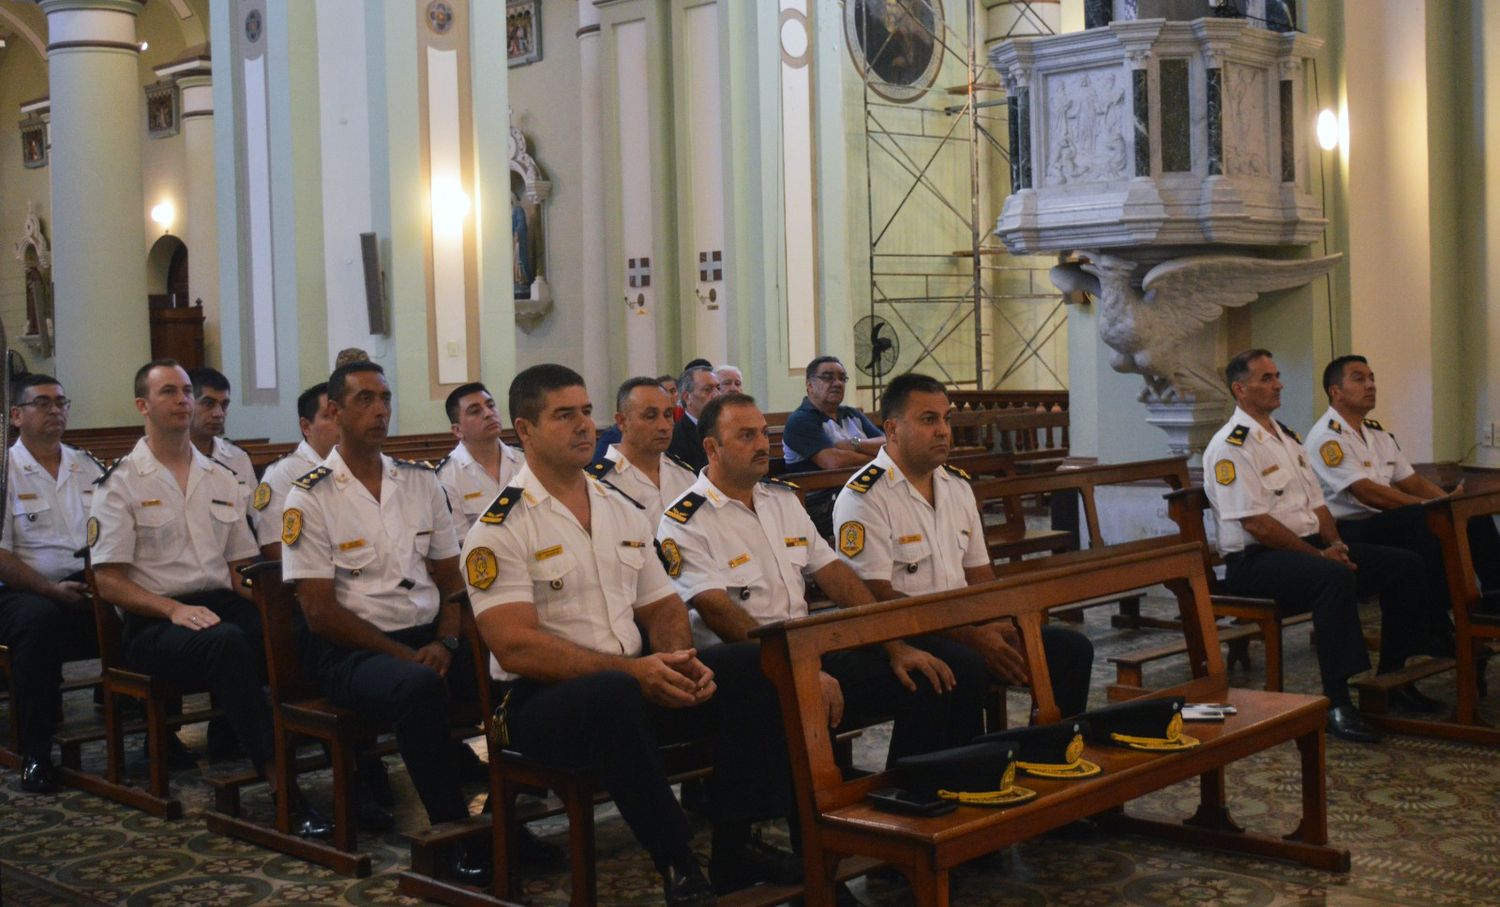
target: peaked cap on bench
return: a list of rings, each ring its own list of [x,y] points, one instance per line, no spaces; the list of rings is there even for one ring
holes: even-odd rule
[[[1028,801],[1036,796],[1035,791],[1014,785],[1015,759],[1018,747],[1012,742],[984,742],[898,759],[895,763],[895,769],[905,789],[914,795],[957,801],[965,805],[988,806],[1006,806]]]
[[[1182,710],[1185,699],[1181,696],[1138,700],[1121,703],[1085,713],[1078,718],[1086,723],[1089,740],[1141,750],[1156,751],[1170,751],[1190,749],[1199,745],[1198,739],[1182,733]]]
[[[1016,764],[1021,771],[1031,776],[1057,778],[1082,778],[1099,774],[1101,770],[1097,764],[1083,758],[1085,724],[1076,718],[1052,724],[1018,728],[981,735],[975,739],[974,743],[1012,743],[1017,747]]]

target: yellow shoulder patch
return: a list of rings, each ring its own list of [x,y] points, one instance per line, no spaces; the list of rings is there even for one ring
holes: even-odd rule
[[[839,526],[838,539],[840,552],[851,558],[860,554],[865,546],[866,530],[862,523],[855,521],[848,521]]]
[[[481,546],[471,550],[465,561],[466,577],[468,584],[479,590],[486,590],[493,584],[498,574],[498,561],[492,549]]]
[[[86,522],[86,545],[90,548],[94,547],[98,540],[100,535],[100,523],[96,517],[90,516]]]
[[[662,540],[659,546],[664,566],[669,577],[673,579],[680,578],[682,572],[683,562],[680,549],[674,539],[668,538]]]
[[[265,482],[260,482],[255,489],[252,500],[252,506],[257,510],[263,510],[269,505],[272,495],[272,491],[269,485]]]
[[[298,508],[288,508],[283,512],[281,540],[284,545],[293,546],[300,540],[303,526],[303,514]]]
[[[1319,451],[1321,457],[1325,464],[1330,467],[1336,467],[1340,465],[1344,458],[1344,454],[1338,441],[1331,439],[1320,446]]]
[[[1236,478],[1236,471],[1233,461],[1226,459],[1222,459],[1217,462],[1214,467],[1214,472],[1215,478],[1218,484],[1227,486],[1233,483]]]

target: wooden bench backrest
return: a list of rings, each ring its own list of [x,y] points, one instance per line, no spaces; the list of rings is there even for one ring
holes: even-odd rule
[[[247,567],[242,573],[252,581],[252,594],[261,619],[270,692],[272,703],[294,702],[319,697],[319,690],[307,677],[301,665],[295,627],[299,606],[293,585],[283,582],[280,561],[262,561]]]
[[[1500,485],[1493,487],[1427,502],[1426,507],[1429,527],[1443,547],[1444,561],[1455,618],[1467,625],[1470,612],[1479,605],[1482,597],[1477,581],[1467,529],[1470,519],[1488,518],[1500,512]]]
[[[1166,495],[1169,518],[1177,525],[1180,535],[1186,540],[1197,542],[1202,548],[1205,564],[1210,580],[1211,587],[1217,588],[1219,584],[1214,570],[1222,561],[1214,547],[1209,543],[1204,520],[1212,509],[1205,491],[1200,485],[1181,488]]]
[[[1019,409],[960,410],[953,413],[951,421],[955,444],[979,445],[988,449],[1007,452],[1037,454],[1044,452],[1065,453],[1069,446],[1069,416],[1067,412],[1041,412]]]
[[[804,504],[809,493],[817,491],[842,488],[853,475],[866,467],[862,466],[855,468],[847,468],[786,474],[785,478],[798,486],[798,495]],[[1011,455],[1002,453],[987,453],[951,457],[948,464],[961,469],[975,477],[988,476],[1009,476],[1015,473],[1015,460]]]
[[[1051,608],[1162,583],[1176,595],[1192,661],[1203,672],[1187,684],[1161,691],[1159,695],[1211,690],[1225,685],[1225,667],[1217,644],[1202,556],[1195,546],[1168,539],[1133,545],[1124,553],[1102,549],[1064,567],[1034,570],[971,587],[818,614],[763,626],[750,633],[761,641],[763,669],[777,686],[784,716],[798,716],[787,723],[789,749],[801,807],[824,811],[856,803],[869,791],[892,783],[886,772],[846,783],[834,759],[819,680],[824,654],[1004,618],[1014,618],[1023,640],[1041,723],[1059,720],[1041,642],[1041,629]]]
[[[1190,481],[1186,458],[1165,458],[1154,460],[1094,466],[1045,473],[980,480],[972,485],[982,512],[987,501],[1004,501],[1007,522],[1023,521],[1020,504],[1022,497],[1066,491],[1077,491],[1081,496],[1090,548],[1109,543],[1102,535],[1094,491],[1100,486],[1159,481],[1175,490],[1187,487]]]

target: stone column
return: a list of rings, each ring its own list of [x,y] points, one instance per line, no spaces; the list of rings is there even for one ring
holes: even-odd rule
[[[52,107],[51,177],[57,371],[76,403],[70,416],[73,428],[138,423],[130,389],[135,370],[151,356],[146,291],[146,241],[140,153],[143,107],[135,20],[144,0],[41,0],[49,31],[49,90]]]
[[[177,77],[181,100],[181,126],[184,143],[186,175],[186,229],[183,236],[189,250],[190,274],[190,293],[192,301],[203,300],[206,362],[215,367],[222,367],[220,324],[216,194],[217,190],[214,152],[213,89],[209,63],[205,59],[193,74]]]
[[[582,274],[583,299],[579,301],[584,324],[591,326],[583,331],[582,363],[584,378],[600,413],[612,412],[613,391],[609,359],[609,331],[602,327],[611,323],[606,267],[605,158],[601,23],[599,11],[592,0],[578,0],[578,31],[580,69],[579,92],[579,142],[581,153],[581,213],[582,233],[578,259]]]

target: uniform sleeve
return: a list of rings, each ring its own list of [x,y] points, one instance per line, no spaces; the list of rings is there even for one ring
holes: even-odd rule
[[[1269,513],[1270,495],[1265,494],[1260,475],[1242,448],[1226,445],[1215,450],[1211,457],[1206,457],[1204,482],[1212,485],[1211,500],[1222,520],[1235,520]]]
[[[293,487],[287,496],[281,531],[283,576],[287,580],[310,579],[334,579],[335,573],[331,542],[322,505],[315,494],[306,489]],[[288,533],[294,533],[294,541],[288,542]]]
[[[97,521],[96,540],[91,547],[91,562],[96,564],[133,562],[136,548],[136,526],[123,481],[106,482],[97,488],[93,500],[90,519]]]
[[[428,502],[431,511],[433,530],[428,556],[431,560],[438,560],[454,557],[459,553],[460,547],[451,500],[443,485],[434,476]]]
[[[667,597],[676,591],[674,585],[660,559],[654,555],[646,557],[643,569],[637,572],[636,597],[632,607],[638,609]]]
[[[689,524],[680,523],[664,515],[658,525],[657,538],[667,562],[666,572],[679,596],[688,603],[698,594],[716,589],[724,590],[727,584],[723,570],[714,558],[710,543],[703,533]]]
[[[286,471],[278,468],[274,463],[263,476],[262,482],[267,488],[267,503],[264,508],[257,510],[252,506],[250,513],[258,541],[263,545],[278,542],[282,515],[291,486],[290,478],[286,477]]]
[[[461,558],[471,605],[476,616],[493,607],[514,602],[534,603],[533,583],[527,568],[527,552],[518,532],[509,526],[497,526],[477,521],[466,536]]]
[[[1316,435],[1310,435],[1305,448],[1306,455],[1324,490],[1329,494],[1338,494],[1360,479],[1368,477],[1348,446],[1342,443],[1338,436],[1320,433]]]
[[[889,520],[882,507],[871,496],[875,490],[862,494],[846,488],[836,499],[833,512],[833,522],[838,552],[862,580],[874,580],[889,581],[892,576],[892,541]]]
[[[783,446],[791,449],[802,459],[810,459],[819,452],[833,446],[824,432],[820,417],[804,411],[796,411],[789,416],[783,430],[782,440]]]
[[[969,505],[967,513],[968,529],[970,533],[970,542],[961,565],[967,569],[993,564],[990,556],[982,517],[978,509],[977,501],[971,490],[967,498]]]

